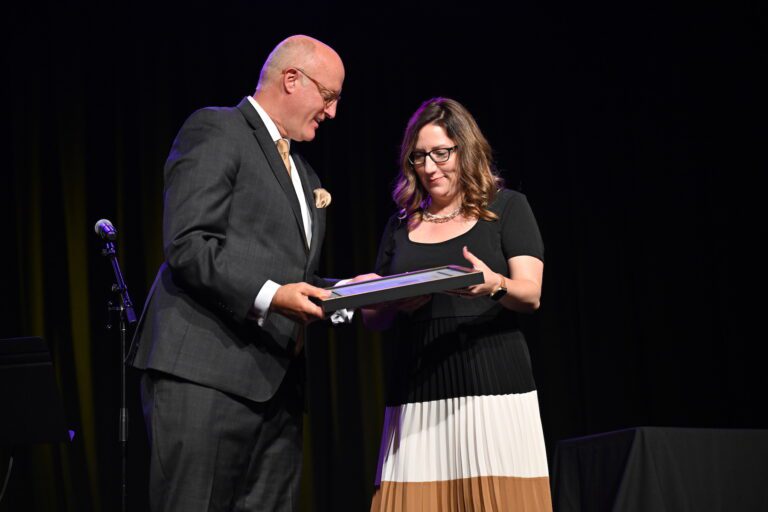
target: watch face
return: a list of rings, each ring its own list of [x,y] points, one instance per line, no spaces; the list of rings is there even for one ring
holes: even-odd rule
[[[491,296],[491,300],[497,301],[499,300],[507,294],[507,290],[504,288],[500,288],[494,292]]]

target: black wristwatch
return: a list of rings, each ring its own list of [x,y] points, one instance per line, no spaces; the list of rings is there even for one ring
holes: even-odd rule
[[[500,283],[494,290],[490,295],[490,298],[495,301],[501,300],[507,293],[506,282],[503,276],[499,276],[502,278]]]

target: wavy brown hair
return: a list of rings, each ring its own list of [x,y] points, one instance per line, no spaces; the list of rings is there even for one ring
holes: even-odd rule
[[[428,124],[434,124],[443,128],[448,136],[457,146],[457,170],[462,198],[463,215],[485,220],[497,220],[497,216],[487,208],[503,185],[503,181],[497,173],[493,164],[491,148],[472,116],[464,106],[452,99],[438,97],[425,101],[411,117],[406,128],[400,150],[400,170],[393,192],[393,198],[400,210],[400,218],[408,220],[409,224],[421,221],[423,209],[429,205],[429,198],[408,158],[415,148],[420,130]]]

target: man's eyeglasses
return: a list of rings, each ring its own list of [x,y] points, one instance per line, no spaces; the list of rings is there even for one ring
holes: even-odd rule
[[[326,108],[330,107],[334,103],[339,101],[341,96],[341,92],[336,92],[326,87],[309,75],[301,68],[296,67],[292,69],[296,69],[300,72],[315,84],[324,102]],[[284,74],[287,70],[287,69],[283,71]]]
[[[449,160],[452,153],[454,151],[458,148],[458,145],[448,148],[437,148],[428,152],[414,151],[409,155],[408,160],[411,165],[417,166],[423,165],[426,161],[427,155],[435,163],[443,163]]]

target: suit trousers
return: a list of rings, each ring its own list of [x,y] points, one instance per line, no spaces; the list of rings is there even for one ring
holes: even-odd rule
[[[277,393],[267,402],[257,403],[163,373],[149,370],[142,377],[142,404],[150,442],[150,507],[153,512],[193,512],[296,511],[299,505],[299,486],[302,458],[303,390],[303,360],[294,359]]]

